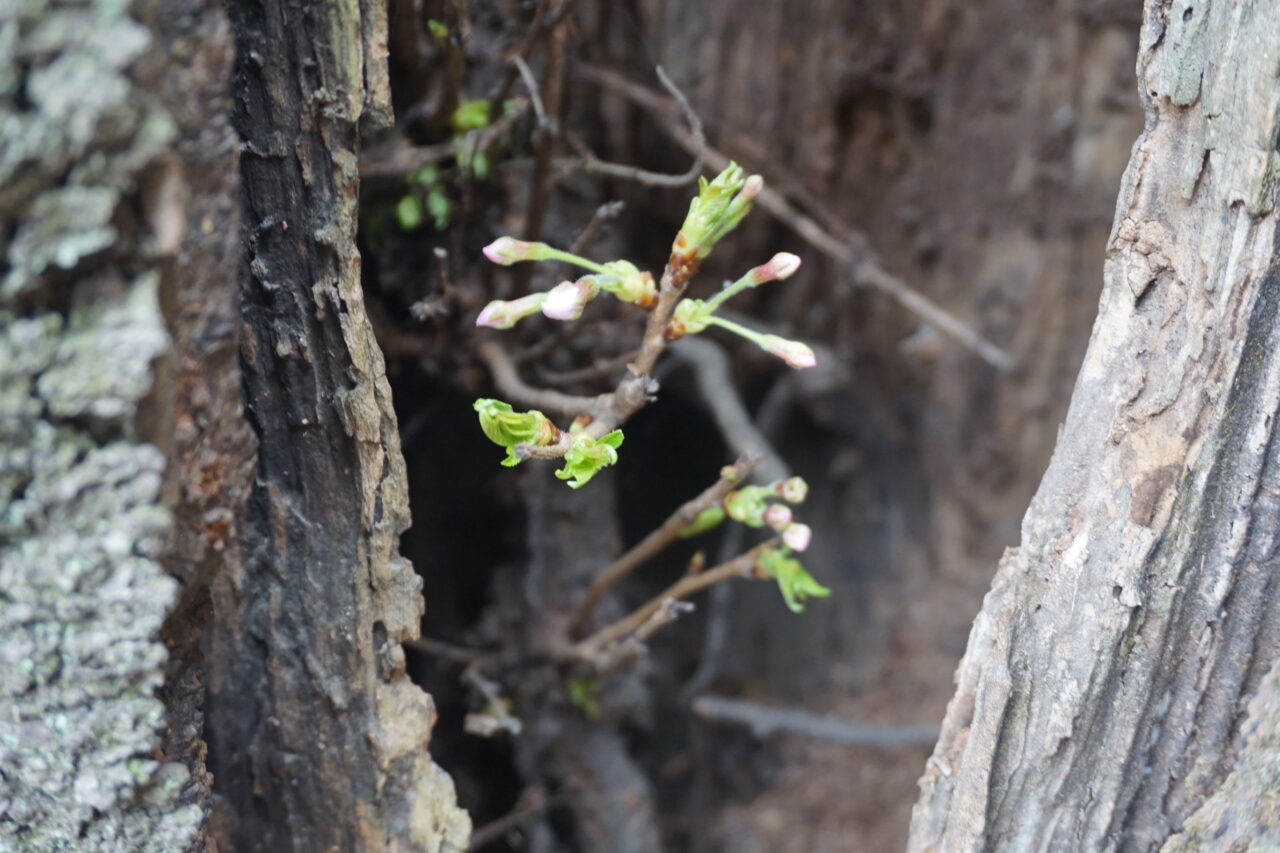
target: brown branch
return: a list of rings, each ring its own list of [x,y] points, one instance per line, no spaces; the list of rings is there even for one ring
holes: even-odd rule
[[[636,349],[618,356],[604,360],[590,366],[568,371],[558,372],[540,369],[539,374],[543,381],[553,385],[563,385],[585,381],[609,374],[635,359],[640,352]]]
[[[1002,371],[1010,371],[1016,364],[1010,355],[944,309],[885,270],[879,262],[865,234],[854,232],[849,240],[843,241],[833,236],[818,223],[795,208],[784,195],[771,188],[767,184],[755,202],[794,231],[804,240],[849,270],[855,282],[873,287],[887,294],[908,310],[975,352],[986,361]],[[664,119],[669,119],[673,106],[662,97],[614,72],[585,63],[576,66],[582,78],[620,95]],[[690,153],[699,149],[696,139],[668,120],[661,123],[668,134]],[[731,160],[713,147],[704,145],[700,147],[708,166],[717,170],[725,168]]]
[[[735,462],[728,477],[722,475],[716,482],[694,498],[683,504],[659,526],[597,575],[574,613],[570,623],[570,635],[577,635],[585,625],[596,604],[605,592],[677,539],[679,532],[693,522],[701,512],[717,504],[734,488],[743,483],[758,460],[744,456]]]
[[[565,394],[555,390],[534,388],[519,377],[514,364],[503,347],[490,339],[479,343],[478,353],[489,369],[498,389],[505,399],[521,406],[551,411],[571,417],[596,409],[602,397],[587,397]],[[607,398],[613,395],[602,395]]]
[[[625,201],[615,200],[599,206],[588,223],[583,229],[568,250],[570,254],[581,255],[586,248],[594,239],[601,227],[607,222],[617,217],[625,207]]]
[[[686,575],[642,606],[573,646],[569,651],[569,656],[575,659],[595,663],[601,660],[608,647],[636,631],[669,599],[682,600],[701,590],[724,580],[736,577],[754,577],[756,561],[768,549],[777,546],[777,539],[771,539],[754,547],[735,558],[709,570],[693,575]]]
[[[535,162],[526,209],[524,228],[524,239],[533,242],[539,241],[550,196],[550,173],[552,156],[563,104],[565,62],[567,34],[559,13],[565,4],[565,0],[560,0],[551,5],[552,17],[556,19],[556,24],[548,28],[549,37],[547,46],[548,60],[542,99],[550,126],[539,130],[535,147]],[[524,267],[517,274],[518,290],[527,290],[532,273],[531,267]]]

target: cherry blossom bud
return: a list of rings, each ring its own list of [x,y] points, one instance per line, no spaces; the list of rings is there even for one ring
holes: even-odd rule
[[[776,254],[766,263],[752,269],[748,274],[749,282],[753,287],[769,281],[787,279],[797,271],[801,264],[801,258],[793,254],[784,252]]]
[[[597,295],[599,288],[597,280],[591,276],[584,276],[573,282],[564,281],[547,292],[547,297],[541,307],[542,314],[552,319],[563,321],[576,320],[581,316],[587,303]]]
[[[483,252],[488,259],[497,264],[507,266],[521,261],[540,260],[545,258],[545,251],[548,247],[544,244],[521,241],[508,236],[504,236],[497,239],[484,248]]]
[[[772,484],[774,492],[789,503],[796,504],[803,503],[807,496],[809,488],[807,482],[802,477],[793,476]]]
[[[792,523],[793,517],[791,509],[787,506],[783,504],[771,504],[765,510],[763,516],[764,522],[770,527],[778,531],[784,531]]]
[[[782,540],[785,545],[795,551],[802,552],[808,548],[811,540],[812,534],[811,528],[804,523],[790,523],[782,532]]]
[[[816,367],[816,357],[812,349],[801,342],[788,340],[775,335],[764,335],[760,341],[760,346],[768,352],[782,359],[790,366],[799,369]]]
[[[548,293],[535,293],[511,301],[495,300],[487,304],[477,317],[476,322],[477,326],[499,329],[509,329],[519,320],[538,312],[547,298]]]

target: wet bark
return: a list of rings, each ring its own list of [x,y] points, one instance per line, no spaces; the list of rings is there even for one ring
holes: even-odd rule
[[[1280,827],[1268,799],[1275,786],[1277,648],[1280,644],[1276,575],[1280,490],[1280,260],[1276,240],[1276,128],[1280,113],[1280,27],[1268,6],[1151,2],[1146,5],[1137,70],[1147,119],[1123,181],[1108,253],[1099,316],[1052,462],[1023,522],[1021,544],[1007,552],[972,632],[939,744],[927,769],[912,824],[912,850],[1224,850],[1277,843]]]

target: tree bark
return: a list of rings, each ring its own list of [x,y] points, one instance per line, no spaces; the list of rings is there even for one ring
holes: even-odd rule
[[[923,778],[909,844],[911,850],[1229,850],[1280,842],[1280,820],[1269,800],[1276,788],[1277,658],[1280,624],[1275,577],[1280,519],[1280,266],[1276,243],[1277,121],[1280,117],[1280,26],[1273,5],[1147,1],[1137,69],[1147,121],[1123,180],[1106,263],[1100,312],[1052,462],[1024,519],[1021,544],[1007,552],[972,632],[939,742]]]
[[[208,666],[210,757],[221,814],[217,843],[236,850],[461,850],[468,844],[469,820],[455,805],[452,784],[426,752],[435,712],[429,697],[406,679],[402,640],[417,636],[422,609],[421,581],[397,548],[409,521],[404,465],[383,362],[364,309],[355,241],[359,131],[387,124],[389,105],[385,71],[386,11],[376,2],[289,5],[233,0],[228,7],[236,44],[233,122],[242,139],[243,240],[241,365],[247,414],[259,444],[254,487],[239,520],[243,564],[215,578]]]

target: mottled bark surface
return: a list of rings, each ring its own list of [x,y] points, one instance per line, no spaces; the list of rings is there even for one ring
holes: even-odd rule
[[[165,648],[155,639],[177,589],[162,563],[172,525],[161,493],[166,461],[141,413],[158,386],[151,366],[169,347],[161,305],[163,271],[181,239],[182,202],[149,191],[165,178],[181,183],[179,165],[165,152],[178,133],[159,86],[165,43],[150,8],[119,3],[57,4],[35,2],[0,8],[0,338],[0,848],[181,851],[197,843],[204,813],[188,796],[191,779],[182,753],[170,762],[160,749],[166,709],[154,696],[164,676]]]
[[[246,412],[259,444],[255,487],[239,520],[244,562],[214,579],[208,668],[210,755],[219,807],[218,843],[237,850],[456,850],[465,847],[470,822],[453,804],[452,784],[425,751],[435,714],[429,697],[405,679],[401,640],[416,636],[422,607],[421,582],[398,552],[399,535],[409,526],[404,470],[383,362],[364,311],[355,241],[359,128],[386,122],[385,14],[377,3],[287,5],[231,2],[229,12],[236,45],[233,122],[243,141],[240,175],[243,195],[242,360]]]
[[[1007,553],[975,626],[913,820],[912,850],[1240,849],[1280,843],[1274,800],[1275,674],[1280,625],[1276,578],[1280,491],[1280,269],[1276,246],[1277,121],[1280,117],[1280,29],[1271,4],[1153,2],[1147,3],[1137,70],[1148,121],[1125,174],[1108,253],[1100,313],[1052,463],[1023,522],[1021,545]]]

